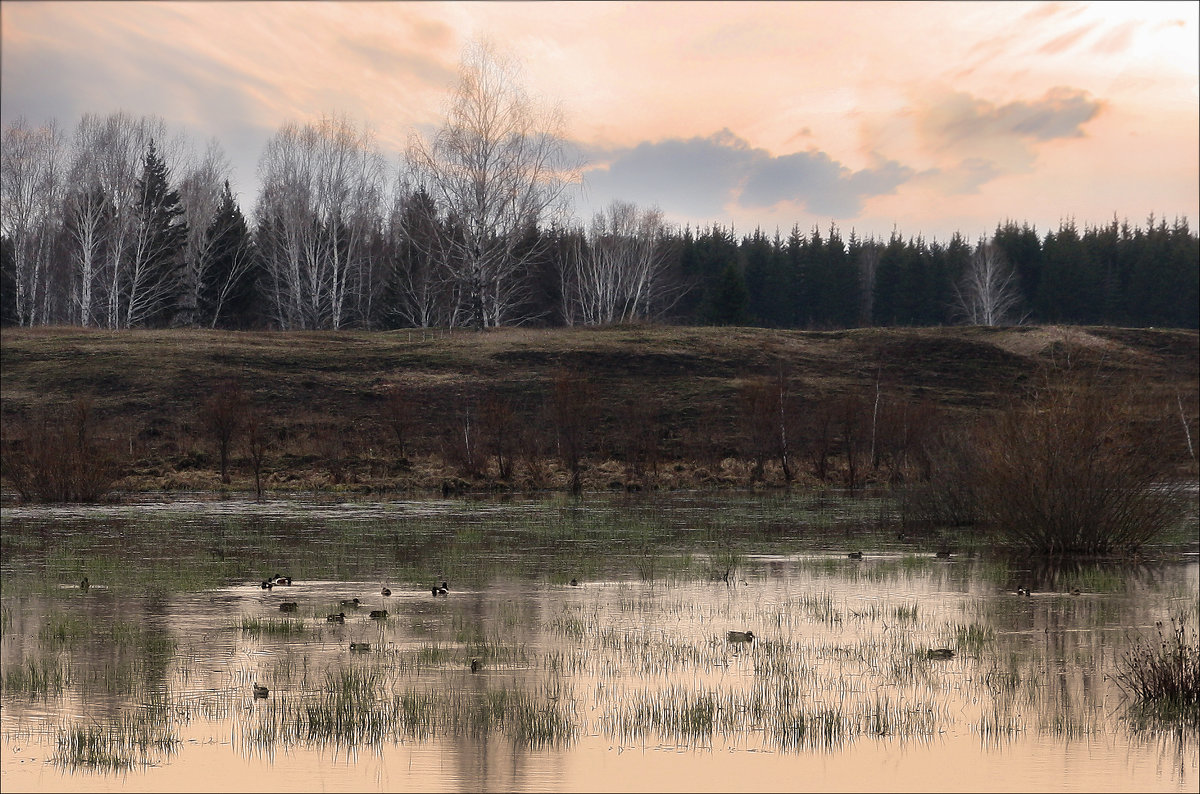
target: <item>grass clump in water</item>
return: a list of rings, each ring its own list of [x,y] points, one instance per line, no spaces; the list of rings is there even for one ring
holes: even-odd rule
[[[180,743],[172,722],[164,719],[163,713],[142,712],[125,714],[104,723],[72,724],[60,729],[51,763],[68,769],[91,768],[107,771],[122,771],[138,766],[151,766],[174,753]]]
[[[1134,697],[1141,707],[1152,707],[1163,720],[1171,722],[1180,721],[1200,728],[1200,645],[1196,625],[1190,625],[1183,614],[1171,618],[1171,629],[1165,633],[1163,625],[1159,622],[1157,640],[1143,641],[1134,645],[1120,660],[1115,678],[1120,687]]]
[[[55,655],[44,655],[40,657],[28,657],[20,663],[5,667],[2,683],[2,691],[6,694],[26,694],[32,696],[42,695],[47,696],[61,694],[72,682],[70,667],[63,665]]]

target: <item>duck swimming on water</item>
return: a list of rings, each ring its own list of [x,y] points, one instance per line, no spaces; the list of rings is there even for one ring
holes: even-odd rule
[[[254,684],[253,687],[253,697],[257,699],[260,698],[266,698],[269,694],[269,689],[265,686]]]
[[[440,586],[432,586],[431,591],[432,595],[436,596],[443,595],[448,595],[448,583],[444,580]]]

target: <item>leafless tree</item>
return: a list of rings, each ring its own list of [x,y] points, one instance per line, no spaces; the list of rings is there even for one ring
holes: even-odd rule
[[[52,251],[61,226],[60,202],[65,183],[66,142],[55,121],[34,130],[21,117],[4,129],[0,147],[0,231],[10,241],[13,261],[14,299],[17,324],[29,326],[49,322]]]
[[[422,190],[412,190],[403,184],[398,190],[389,221],[389,245],[393,259],[392,289],[394,302],[388,309],[406,325],[423,328],[445,325],[453,326],[457,305],[451,271],[447,266],[448,256],[442,248],[445,239],[436,207],[429,195]]]
[[[1016,272],[1006,262],[1000,249],[993,243],[981,240],[978,244],[961,279],[955,286],[955,308],[957,313],[967,324],[989,326],[1001,325],[1011,321],[1020,298]]]
[[[512,316],[525,296],[527,267],[539,248],[523,244],[529,233],[562,207],[566,187],[578,179],[578,167],[568,160],[561,132],[563,126],[560,112],[538,108],[523,89],[515,60],[500,55],[491,44],[474,43],[465,51],[458,82],[443,125],[430,141],[414,134],[405,157],[412,181],[428,192],[445,221],[434,252],[452,275],[465,312],[464,320],[478,328],[495,327],[518,318]]]
[[[179,192],[184,209],[184,218],[188,231],[183,261],[178,310],[176,325],[194,326],[200,323],[200,295],[205,278],[214,259],[216,239],[207,233],[222,201],[223,187],[228,181],[231,169],[230,163],[218,141],[212,138],[201,156],[193,161],[180,181]],[[218,322],[220,305],[213,314],[212,323]],[[223,303],[226,296],[223,291],[219,296],[219,303]]]
[[[82,325],[98,325],[110,328],[126,327],[131,316],[128,306],[131,251],[138,226],[137,186],[144,156],[150,140],[165,140],[165,123],[158,117],[135,117],[119,112],[102,117],[91,114],[84,115],[75,131],[70,176],[72,191],[68,198],[68,224],[72,241],[72,256],[76,265],[72,293],[76,321]]]
[[[345,118],[324,117],[317,123],[302,126],[287,122],[269,142],[258,166],[262,187],[258,205],[259,243],[267,269],[274,319],[283,329],[339,328],[356,318],[351,310],[357,298],[356,292],[370,287],[372,241],[382,222],[381,199],[383,187],[382,159],[368,130],[359,130]]]
[[[661,211],[656,208],[641,210],[634,203],[614,200],[608,208],[595,214],[586,241],[578,234],[575,255],[564,259],[563,266],[573,272],[561,276],[564,303],[574,304],[563,315],[570,325],[576,316],[583,324],[596,325],[651,319],[668,310],[683,293],[682,286],[670,279],[666,232]]]

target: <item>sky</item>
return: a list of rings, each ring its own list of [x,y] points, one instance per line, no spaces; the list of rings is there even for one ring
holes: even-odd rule
[[[1122,220],[1141,226],[1151,214],[1200,228],[1200,2],[134,2],[4,2],[0,2],[0,121],[75,125],[84,113],[162,116],[170,129],[200,142],[216,137],[234,166],[233,186],[249,212],[257,189],[256,164],[268,139],[285,123],[339,114],[372,129],[389,163],[396,168],[410,133],[429,133],[442,121],[464,48],[472,40],[487,39],[522,62],[525,87],[545,105],[558,105],[565,117],[564,136],[585,162],[573,210],[583,220],[615,198],[661,209],[669,222],[697,227],[717,223],[741,233],[838,228],[861,238],[987,236],[1005,219],[1032,224],[1042,235],[1070,219],[1082,228]]]

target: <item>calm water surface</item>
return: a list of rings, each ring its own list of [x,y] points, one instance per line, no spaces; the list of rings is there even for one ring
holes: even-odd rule
[[[1131,643],[1151,637],[1176,614],[1195,622],[1200,570],[1195,554],[1173,555],[1136,566],[1051,569],[975,554],[960,542],[950,559],[934,556],[945,538],[896,538],[881,504],[793,498],[672,499],[650,502],[454,502],[363,504],[188,502],[93,508],[4,508],[1,772],[5,791],[313,790],[630,791],[950,790],[1195,791],[1200,785],[1197,735],[1140,725],[1111,677]],[[259,582],[277,572],[292,575],[294,585],[263,590]],[[754,632],[753,643],[728,643],[729,630]],[[446,579],[450,594],[434,597],[429,586]],[[952,658],[929,658],[929,649],[952,649]],[[1014,595],[1017,585],[1034,587],[1030,598]],[[270,688],[267,698],[253,697],[255,683]]]

